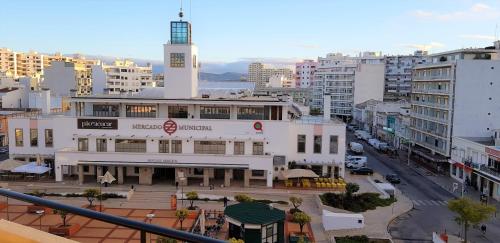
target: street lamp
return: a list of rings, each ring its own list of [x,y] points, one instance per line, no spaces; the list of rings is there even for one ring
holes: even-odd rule
[[[43,210],[38,210],[34,212],[38,215],[39,215],[39,229],[42,230],[42,222],[41,224],[42,219],[41,221],[43,214],[46,212]]]
[[[6,196],[6,204],[7,204],[6,208],[6,212],[7,220],[10,221],[9,214],[9,198],[10,197]],[[10,191],[9,187],[8,189],[7,187],[6,190]]]
[[[150,224],[152,224],[152,220],[155,216],[155,214],[151,213],[149,214],[146,215],[146,216]],[[149,240],[151,243],[151,231],[149,234]]]

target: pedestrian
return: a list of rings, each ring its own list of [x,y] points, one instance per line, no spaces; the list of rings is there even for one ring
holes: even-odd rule
[[[135,190],[134,187],[134,185],[131,185],[131,190]]]
[[[177,181],[175,182],[176,190],[178,190],[179,182]]]
[[[227,207],[228,199],[225,195],[223,199],[224,207]]]
[[[483,234],[483,236],[486,232],[486,225],[482,224],[484,225],[481,225],[481,231]]]

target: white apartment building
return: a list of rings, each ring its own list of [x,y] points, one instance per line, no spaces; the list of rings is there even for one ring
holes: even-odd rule
[[[382,101],[384,89],[384,67],[383,57],[369,53],[365,53],[359,57],[352,57],[343,55],[340,53],[329,53],[325,58],[319,57],[317,67],[314,75],[312,109],[323,111],[324,102],[325,96],[331,96],[331,115],[342,119],[346,121],[352,119],[352,112],[353,106],[371,99]]]
[[[11,75],[16,76],[17,74],[17,59],[16,61],[17,56],[16,53],[11,50],[7,48],[0,48],[0,72],[10,73]]]
[[[287,80],[294,80],[294,71],[289,68],[273,68],[258,62],[249,64],[248,73],[248,81],[255,82],[256,89],[261,88],[268,87],[269,79],[274,76],[283,76]]]
[[[52,94],[55,96],[71,96],[74,92],[76,96],[92,95],[92,72],[85,64],[61,61],[53,61],[49,67],[47,67],[44,73],[44,79],[42,86],[51,90]]]
[[[303,88],[307,88],[311,86],[314,78],[314,74],[317,66],[318,64],[316,61],[312,60],[304,60],[304,61],[297,63],[296,64],[296,86],[299,87]]]
[[[500,202],[500,130],[496,130],[493,137],[453,137],[453,147],[449,161],[450,165],[450,176],[457,181],[461,185],[456,189],[461,190],[469,186]]]
[[[417,154],[440,170],[448,167],[446,157],[450,156],[452,137],[487,137],[492,136],[492,129],[499,127],[500,117],[500,103],[497,98],[500,93],[500,86],[497,81],[500,74],[500,60],[498,60],[498,48],[462,49],[431,55],[429,64],[417,65],[414,71],[411,99],[412,110],[411,115],[411,141],[415,146]],[[496,42],[496,48],[500,47]]]
[[[410,101],[412,75],[414,67],[418,65],[426,63],[427,59],[427,51],[415,51],[414,55],[407,55],[385,56],[385,83],[384,100],[393,101],[403,99]]]
[[[152,65],[140,66],[129,60],[117,60],[111,65],[101,64],[92,66],[92,90],[93,94],[104,94],[102,93],[111,94],[136,93],[147,87],[156,87],[156,83],[153,79],[152,70]]]
[[[63,116],[44,115],[36,119],[14,118],[9,120],[10,156],[14,158],[34,158],[39,155],[54,168],[55,180],[59,182],[77,177],[80,183],[89,182],[95,183],[97,177],[108,171],[116,177],[119,184],[128,183],[150,184],[165,182],[206,186],[255,185],[273,186],[273,180],[280,178],[290,163],[309,167],[321,175],[336,177],[344,175],[345,143],[345,124],[328,118],[303,116],[293,102],[270,97],[210,98],[197,96],[197,49],[191,41],[191,26],[188,21],[171,21],[171,40],[164,47],[165,88],[148,88],[136,94],[120,95],[75,96],[71,98],[71,113]]]

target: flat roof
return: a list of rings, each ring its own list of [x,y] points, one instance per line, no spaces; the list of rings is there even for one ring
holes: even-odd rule
[[[487,146],[495,146],[495,140],[493,138],[489,137],[458,137],[460,138],[474,142]]]

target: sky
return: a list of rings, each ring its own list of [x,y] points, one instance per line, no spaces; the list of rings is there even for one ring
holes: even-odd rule
[[[408,54],[417,49],[427,49],[430,53],[466,47],[482,47],[491,44],[495,38],[496,26],[500,21],[500,0],[475,1],[465,0],[343,0],[190,0],[183,0],[185,19],[192,22],[193,40],[199,48],[201,61],[207,63],[228,63],[249,60],[257,60],[273,62],[286,62],[323,56],[330,52],[340,52],[353,55],[363,51],[380,51],[384,54]],[[77,53],[125,58],[135,58],[161,61],[163,57],[163,45],[169,38],[169,22],[178,19],[180,0],[1,0],[0,46],[19,51],[35,50],[44,53],[60,52],[64,54]]]

